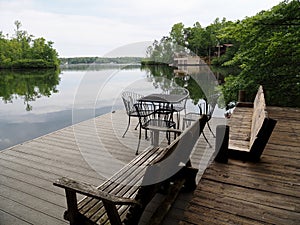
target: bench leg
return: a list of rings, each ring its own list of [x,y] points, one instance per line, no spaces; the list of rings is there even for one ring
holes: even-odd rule
[[[135,205],[131,206],[127,214],[126,215],[126,219],[124,220],[124,224],[129,225],[136,225],[138,224],[143,212],[147,205],[151,200],[153,198],[157,191],[157,185],[153,184],[155,185],[141,186],[135,198],[139,203],[142,203],[139,205]]]
[[[70,225],[76,225],[78,222],[78,210],[77,203],[76,192],[73,192],[75,191],[65,189],[66,196],[67,202],[67,215],[65,214],[66,219],[68,219],[70,223]]]
[[[122,223],[119,215],[115,205],[112,203],[108,201],[102,200],[106,211],[109,218],[111,224],[116,225],[122,225]]]

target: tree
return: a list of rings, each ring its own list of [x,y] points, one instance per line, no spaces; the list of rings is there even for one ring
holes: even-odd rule
[[[20,21],[15,21],[15,25],[16,27],[14,36],[10,38],[9,36],[5,37],[1,31],[0,34],[0,45],[1,49],[0,54],[0,68],[27,68],[53,67],[57,68],[59,65],[58,53],[56,51],[52,46],[53,42],[50,41],[46,42],[45,38],[41,38],[33,39],[34,36],[27,33],[28,32],[20,29],[22,25]]]
[[[177,44],[178,45],[183,46],[187,45],[185,43],[185,29],[183,23],[176,23],[178,24],[174,24],[170,32],[170,37],[173,43]]]
[[[237,66],[241,68],[241,73],[237,76],[232,76],[227,78],[223,89],[227,96],[232,96],[240,89],[245,89],[251,101],[259,85],[262,84],[266,92],[267,100],[268,104],[293,106],[300,102],[300,89],[299,78],[300,68],[299,64],[300,60],[300,22],[300,2],[296,0],[291,1],[284,1],[268,11],[263,11],[252,17],[239,21],[227,31],[227,37],[235,40],[239,45],[238,49],[231,59],[224,63],[224,65]]]

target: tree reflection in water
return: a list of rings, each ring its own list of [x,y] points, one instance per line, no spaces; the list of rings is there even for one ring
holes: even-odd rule
[[[179,86],[184,87],[188,89],[190,94],[190,98],[195,106],[199,101],[201,99],[207,98],[211,95],[215,94],[217,90],[216,89],[217,82],[216,78],[207,65],[190,66],[186,66],[184,71],[182,73],[178,73],[178,69],[175,69],[169,66],[164,66],[160,65],[156,66],[152,65],[150,66],[142,66],[141,69],[145,71],[149,82],[152,82],[155,88],[159,88],[164,91],[169,89],[175,86]]]
[[[13,100],[20,98],[24,100],[24,105],[26,105],[26,111],[31,111],[32,109],[30,102],[34,101],[38,98],[40,98],[43,96],[50,97],[54,93],[58,93],[57,86],[60,81],[59,75],[60,71],[51,69],[45,70],[27,70],[23,71],[1,70],[0,73],[0,97],[4,103],[13,103]]]

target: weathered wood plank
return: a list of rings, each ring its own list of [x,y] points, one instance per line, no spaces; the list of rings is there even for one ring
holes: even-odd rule
[[[11,215],[15,215],[17,219],[23,220],[31,224],[58,225],[67,224],[62,218],[60,219],[45,214],[45,212],[34,209],[26,205],[28,204],[22,204],[12,200],[4,197],[0,195],[0,208]],[[0,224],[8,224],[7,221],[3,221],[5,222]]]
[[[293,196],[287,196],[270,192],[262,191],[258,189],[246,188],[234,185],[223,183],[217,183],[211,180],[203,179],[199,188],[194,192],[194,196],[201,196],[203,192],[211,193],[213,194],[217,194],[224,197],[225,196],[232,198],[235,198],[242,201],[254,203],[259,205],[268,206],[284,210],[293,211],[300,211],[300,198],[296,198]]]
[[[288,179],[288,183],[284,178],[284,174],[279,180],[273,178],[277,176],[270,175],[264,171],[252,173],[247,170],[240,167],[232,167],[234,166],[226,167],[220,167],[217,164],[207,169],[203,177],[207,179],[214,180],[217,182],[222,182],[234,185],[238,185],[250,188],[258,189],[266,191],[273,192],[280,194],[284,194],[299,197],[300,190],[300,186],[298,185],[297,178],[294,180]],[[240,172],[243,171],[243,173]]]
[[[0,210],[0,224],[9,224],[26,225],[30,225],[30,224],[32,225],[32,223],[26,222],[26,221],[16,217],[15,215],[12,215],[4,211]]]
[[[276,207],[272,207],[238,199],[236,198],[230,197],[223,195],[219,195],[219,197],[215,198],[216,194],[204,191],[202,191],[199,196],[201,197],[201,201],[192,201],[196,206],[200,205],[202,206],[231,214],[233,211],[235,215],[248,218],[258,221],[264,221],[271,224],[285,225],[286,224],[297,224],[299,221],[299,213],[293,211],[287,210],[283,210]]]
[[[270,117],[277,119],[278,121],[259,163],[246,162],[230,159],[228,164],[223,164],[213,163],[205,172],[186,210],[184,217],[179,224],[288,224],[300,224],[300,162],[299,158],[300,150],[298,139],[299,135],[300,116],[299,109],[272,107],[267,107]]]

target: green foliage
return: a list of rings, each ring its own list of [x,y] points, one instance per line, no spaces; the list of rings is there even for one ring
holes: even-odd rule
[[[172,33],[173,33],[179,36],[177,37],[166,37],[168,36],[163,37],[160,41],[155,40],[152,45],[153,46],[149,46],[146,53],[147,53],[148,58],[147,60],[154,64],[163,64],[168,65],[172,63],[173,63],[173,61],[174,53],[178,52],[183,53],[187,51],[188,49],[184,46],[180,45],[175,41],[177,40],[181,40],[181,34],[178,30],[175,33],[174,28]]]
[[[7,34],[6,38],[1,31],[0,34],[0,68],[57,68],[59,65],[58,53],[56,51],[52,46],[54,42],[48,41],[48,42],[43,38],[39,38],[33,39],[33,36],[28,34],[27,31],[20,30],[21,24],[18,20],[14,23],[16,27],[14,36],[10,38]]]
[[[232,23],[224,18],[220,21],[217,17],[213,23],[206,27],[202,27],[198,21],[191,27],[184,27],[184,23],[178,23],[173,25],[169,34],[169,36],[165,36],[159,41],[155,40],[152,46],[148,47],[147,54],[151,62],[164,62],[167,64],[172,63],[174,53],[179,53],[186,52],[190,55],[196,55],[209,58],[215,54],[216,47],[218,44],[227,43],[227,38],[221,38],[221,30],[227,26]]]
[[[226,37],[234,40],[239,43],[235,53],[230,55],[226,54],[223,65],[238,66],[241,70],[238,76],[227,77],[222,91],[226,94],[226,101],[234,100],[238,99],[235,94],[240,89],[246,90],[249,101],[252,101],[259,85],[263,85],[266,90],[267,104],[289,106],[300,106],[300,68],[299,64],[300,60],[300,2],[296,0],[291,1],[285,1],[274,7],[268,11],[263,11],[252,17],[239,21],[227,29]]]
[[[225,79],[225,83],[221,88],[223,92],[226,103],[237,100],[238,91],[242,89],[246,91],[247,100],[252,102],[259,85],[263,85],[266,93],[267,104],[285,106],[300,106],[300,16],[300,0],[285,0],[267,11],[262,11],[255,15],[236,22],[226,21],[225,17],[222,21],[217,18],[213,23],[206,27],[202,27],[197,21],[192,27],[186,27],[181,23],[174,24],[169,36],[163,38],[160,42],[155,41],[153,45],[149,47],[149,58],[155,61],[166,57],[171,57],[170,49],[174,52],[179,52],[172,46],[176,43],[187,49],[208,60],[214,65],[225,67],[235,72],[228,75]],[[215,57],[218,52],[218,45],[232,44],[232,47],[226,49],[226,53],[219,57]],[[171,42],[171,49],[166,42],[167,39]],[[172,58],[166,61],[172,61]]]

